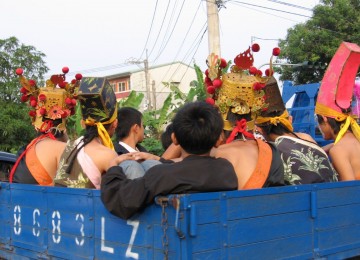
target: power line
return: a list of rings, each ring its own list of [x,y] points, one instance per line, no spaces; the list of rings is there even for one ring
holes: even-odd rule
[[[167,16],[168,10],[170,3],[170,1],[168,1],[168,5],[167,5],[164,17],[160,28],[159,32],[157,36],[154,44],[150,51],[149,56],[151,56],[152,52],[154,49],[161,33],[163,26],[165,22],[165,20]]]
[[[311,11],[312,13],[313,9],[301,6],[288,3],[276,0],[267,0],[267,1],[276,3],[292,7],[305,10],[310,11]]]
[[[151,24],[147,38],[146,43],[145,41],[145,45],[139,59],[141,59],[142,56],[146,49],[147,45],[152,29],[153,25],[156,12],[158,3],[158,0],[156,2],[155,8],[153,14],[153,16]]]
[[[178,22],[178,20],[182,12],[183,7],[185,2],[185,0],[183,0],[183,2],[177,17],[174,25],[169,37],[168,38],[163,48],[159,52],[157,56],[154,61],[155,62],[163,52],[164,51],[166,47],[169,42],[170,39],[173,34],[175,28]],[[164,38],[165,40],[165,37]]]
[[[231,2],[239,3],[241,4],[248,5],[256,7],[270,10],[274,11],[281,12],[294,15],[305,17],[307,18],[311,18],[311,16],[304,15],[296,13],[286,11],[273,8],[257,5],[243,2],[234,0],[231,0]]]

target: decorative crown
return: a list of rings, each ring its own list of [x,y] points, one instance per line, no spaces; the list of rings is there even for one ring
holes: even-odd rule
[[[270,68],[265,70],[265,75],[264,77],[262,71],[253,66],[254,59],[253,52],[258,52],[261,46],[255,43],[245,51],[237,55],[234,59],[234,65],[230,66],[232,62],[226,62],[226,60],[214,54],[210,54],[207,61],[208,68],[205,72],[205,82],[209,96],[205,101],[211,104],[218,106],[225,122],[225,129],[229,124],[227,121],[227,115],[229,111],[236,114],[247,114],[251,113],[253,120],[257,114],[267,109],[268,105],[265,101],[266,97],[264,89],[268,80],[272,77],[273,73],[272,64],[272,57],[280,55],[280,48],[274,48],[270,61]],[[230,68],[230,73],[226,71]]]
[[[31,79],[26,79],[23,75],[23,69],[21,68],[16,69],[16,73],[20,79],[21,87],[20,92],[22,93],[21,100],[23,102],[27,102],[31,108],[29,115],[36,130],[41,132],[45,132],[54,127],[61,131],[65,130],[66,117],[67,118],[75,113],[75,109],[77,96],[77,90],[80,84],[82,78],[82,74],[76,74],[74,79],[69,83],[65,81],[65,74],[69,72],[69,68],[65,66],[62,70],[63,74],[53,75],[46,82],[46,87],[38,87],[36,81]],[[55,126],[53,120],[58,120],[61,119],[61,123]]]

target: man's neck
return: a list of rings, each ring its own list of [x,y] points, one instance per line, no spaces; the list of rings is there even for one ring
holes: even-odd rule
[[[129,136],[121,140],[120,141],[126,144],[131,147],[131,148],[136,149],[137,141],[131,136]]]

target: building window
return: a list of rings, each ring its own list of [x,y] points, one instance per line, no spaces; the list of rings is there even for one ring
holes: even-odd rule
[[[113,83],[111,84],[113,88],[115,93],[124,92],[129,91],[130,90],[130,86],[129,81],[120,81],[122,82]]]
[[[118,82],[118,92],[123,92],[127,90],[126,86],[126,82]]]

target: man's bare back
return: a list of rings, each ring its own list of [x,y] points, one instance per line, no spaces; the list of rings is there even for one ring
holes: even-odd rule
[[[229,160],[233,165],[238,178],[238,189],[242,189],[254,171],[256,167],[258,159],[259,153],[259,149],[256,140],[247,140],[245,141],[239,140],[232,142],[228,144],[224,144],[212,150],[211,155],[218,158],[220,157]]]
[[[333,165],[336,170],[339,174],[340,180],[344,181],[349,180],[360,180],[360,143],[352,133],[348,132],[343,136],[339,142],[330,149],[329,154],[332,160]]]

